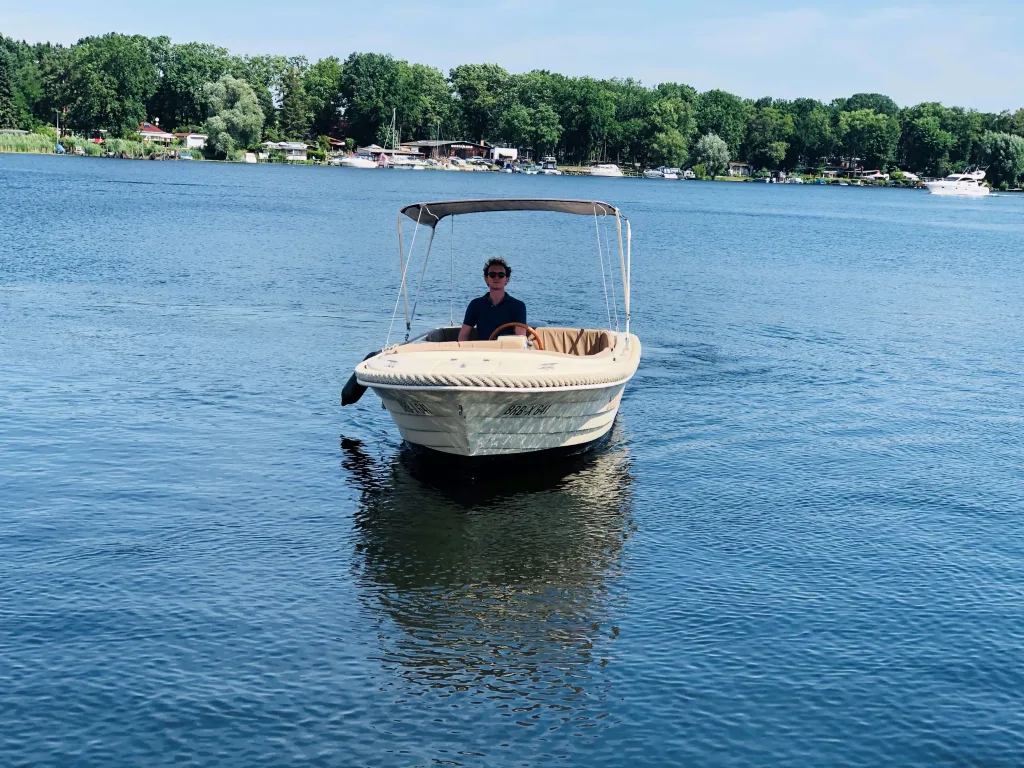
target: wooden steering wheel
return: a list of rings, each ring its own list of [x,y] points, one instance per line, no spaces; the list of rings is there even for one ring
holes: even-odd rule
[[[544,351],[542,340],[535,329],[524,323],[516,322],[509,322],[501,325],[493,331],[488,340],[494,340],[498,337],[499,332],[507,328],[514,327],[520,327],[525,329],[528,335],[532,336],[538,350]]]

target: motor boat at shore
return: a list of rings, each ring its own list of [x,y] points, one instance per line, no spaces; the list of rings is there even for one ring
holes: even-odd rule
[[[341,167],[361,168],[366,169],[379,167],[377,161],[370,155],[363,155],[354,154],[340,157],[335,164]]]
[[[432,230],[420,277],[426,273],[435,228],[445,217],[485,212],[538,211],[594,216],[596,225],[614,226],[618,239],[619,269],[612,271],[612,252],[598,248],[609,328],[551,327],[523,327],[527,335],[496,336],[511,323],[497,328],[491,338],[458,342],[459,326],[440,326],[409,340],[419,296],[418,288],[410,314],[407,276],[413,251],[404,256],[401,216],[398,229],[403,278],[394,314],[402,302],[406,308],[406,342],[382,347],[360,362],[342,392],[342,405],[355,403],[369,387],[377,394],[407,443],[430,451],[461,457],[507,457],[553,453],[579,453],[599,443],[612,429],[625,387],[638,368],[641,354],[640,340],[630,332],[630,289],[631,235],[629,221],[617,208],[600,201],[522,198],[450,201],[412,204],[401,209],[400,214]],[[620,331],[618,303],[621,298],[625,326]],[[610,305],[617,309],[613,325]]]
[[[609,163],[601,163],[591,166],[589,169],[589,175],[599,177],[621,177],[624,175],[620,168],[615,164]]]
[[[663,166],[646,170],[643,174],[644,178],[655,179],[678,180],[680,177],[680,169]]]
[[[558,169],[556,159],[552,156],[547,156],[543,158],[539,173],[542,175],[562,175],[562,171]]]
[[[924,186],[931,194],[949,196],[960,196],[977,197],[989,195],[990,188],[984,185],[985,169],[951,174],[940,180],[925,182]]]

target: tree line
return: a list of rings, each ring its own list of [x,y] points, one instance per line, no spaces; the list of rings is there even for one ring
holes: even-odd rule
[[[392,121],[399,140],[441,137],[478,140],[530,149],[573,163],[608,159],[622,164],[682,166],[700,159],[717,166],[724,159],[745,160],[757,169],[810,170],[853,157],[865,168],[884,170],[898,167],[936,177],[969,165],[995,164],[993,181],[1014,184],[1024,171],[1024,108],[994,114],[929,102],[902,108],[886,95],[865,93],[825,102],[814,99],[746,99],[721,90],[699,92],[685,83],[663,83],[650,87],[632,79],[571,77],[540,70],[515,75],[495,64],[465,64],[444,73],[435,68],[376,53],[353,53],[345,59],[330,56],[311,63],[303,57],[233,55],[225,48],[203,43],[173,43],[168,37],[111,34],[83,39],[71,46],[23,42],[0,36],[0,126],[28,129],[60,119],[69,129],[125,137],[136,132],[141,121],[157,119],[165,130],[207,130],[221,154],[269,139],[350,138],[361,145],[390,139]]]

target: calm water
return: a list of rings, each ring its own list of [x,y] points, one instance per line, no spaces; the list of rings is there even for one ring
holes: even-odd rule
[[[0,155],[0,764],[7,765],[699,765],[1024,764],[1024,196],[960,202],[907,191],[160,163]],[[421,199],[522,195],[599,198],[621,206],[634,223],[634,327],[646,348],[608,451],[570,465],[469,477],[418,464],[373,396],[342,410],[338,393],[355,362],[385,339],[397,288],[396,208]],[[588,324],[605,318],[592,219],[509,213],[457,220],[453,234],[441,227],[419,310],[425,321],[445,322],[482,290],[482,259],[499,252],[516,268],[509,292],[526,301],[536,324]]]

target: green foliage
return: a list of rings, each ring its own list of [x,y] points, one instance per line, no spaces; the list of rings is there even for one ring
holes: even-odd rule
[[[56,144],[47,136],[36,134],[0,134],[0,152],[31,153],[53,153]]]
[[[160,84],[149,104],[150,117],[159,117],[161,125],[170,130],[184,131],[200,123],[206,118],[207,106],[205,102],[204,88],[206,83],[216,81],[231,69],[231,60],[227,50],[216,46],[199,43],[188,43],[180,45],[170,45],[168,40],[167,47],[161,48],[158,63],[161,74]]]
[[[991,184],[999,186],[1017,187],[1024,173],[1024,138],[1012,134],[988,132],[982,136],[980,143],[980,155],[982,163],[988,166],[986,178]]]
[[[19,121],[19,117],[14,98],[14,89],[12,77],[12,59],[5,50],[0,49],[0,128],[17,128]]]
[[[745,146],[745,155],[750,163],[772,169],[779,168],[786,156],[789,146],[788,141],[794,132],[794,121],[792,116],[773,106],[757,108],[749,124]]]
[[[954,144],[954,138],[949,132],[942,130],[939,118],[934,116],[925,116],[911,119],[904,124],[901,140],[901,158],[903,163],[930,176],[941,176],[947,174],[950,168],[950,151]]]
[[[399,64],[391,55],[367,53],[352,53],[344,63],[341,90],[341,96],[349,133],[359,144],[366,145],[376,140],[381,130],[390,124],[391,112],[397,105],[399,82]]]
[[[861,159],[867,168],[879,169],[885,168],[894,160],[900,133],[900,127],[897,119],[868,109],[840,113],[837,133],[848,157]]]
[[[708,179],[708,172],[706,167],[702,163],[698,163],[693,165],[691,169],[694,173],[695,176],[699,179]]]
[[[696,144],[694,148],[693,157],[696,163],[704,167],[706,175],[713,177],[721,174],[727,169],[730,158],[729,146],[722,138],[712,133],[703,136]]]
[[[735,95],[719,90],[710,90],[699,97],[697,108],[697,130],[702,136],[712,134],[724,140],[732,156],[738,156],[745,136],[750,107]]]
[[[58,139],[58,133],[54,127],[46,125],[41,125],[36,127],[32,131],[33,134],[44,136],[48,138],[51,142],[56,143]]]
[[[174,44],[169,38],[111,34],[85,38],[72,46],[24,43],[0,35],[0,125],[31,130],[60,116],[60,124],[88,137],[102,130],[111,138],[131,136],[141,121],[158,118],[167,130],[194,130],[208,118],[216,138],[211,154],[231,158],[238,149],[259,147],[262,129],[269,140],[346,135],[350,146],[391,139],[392,114],[400,140],[440,137],[504,142],[579,164],[598,157],[636,165],[683,165],[689,155],[696,159],[695,140],[712,133],[724,140],[729,156],[769,169],[825,166],[856,158],[866,167],[900,166],[932,176],[983,162],[987,152],[1002,156],[987,134],[1024,135],[1024,108],[992,115],[929,102],[902,109],[884,94],[862,93],[824,103],[811,98],[746,100],[718,89],[699,94],[689,85],[666,82],[650,88],[634,80],[570,77],[539,70],[514,75],[495,64],[469,64],[452,68],[447,78],[437,69],[380,54],[354,53],[343,62],[331,56],[310,65],[305,58],[275,55],[237,56],[218,46],[201,43]],[[226,74],[247,85],[251,94],[236,105],[212,110],[207,85],[221,83]]]
[[[244,81],[225,74],[218,82],[207,84],[204,91],[209,107],[210,116],[206,123],[207,145],[217,156],[230,156],[233,150],[246,147],[259,140],[263,125],[263,114],[252,88]]]
[[[301,140],[305,138],[310,126],[310,118],[302,73],[299,68],[292,66],[284,74],[281,85],[282,97],[282,103],[278,122],[281,133],[289,139]]]
[[[311,131],[318,135],[332,135],[338,132],[342,108],[341,91],[343,69],[339,59],[334,56],[319,60],[303,74],[303,82],[307,103]]]
[[[482,140],[497,128],[499,119],[498,108],[504,93],[510,84],[510,75],[506,70],[495,64],[468,64],[453,68],[448,75],[453,89],[458,98],[464,124],[471,138]]]
[[[146,104],[157,90],[159,79],[149,39],[140,35],[129,36],[112,33],[100,37],[86,38],[72,48],[63,73],[60,94],[62,101],[69,106],[68,123],[72,128],[84,132],[106,130],[111,136],[120,137],[138,129],[139,124],[146,119]]]
[[[869,110],[891,117],[897,117],[901,110],[894,100],[885,95],[876,93],[859,93],[849,97],[842,111],[851,112],[862,110]]]

